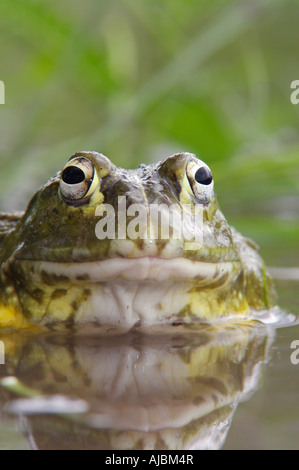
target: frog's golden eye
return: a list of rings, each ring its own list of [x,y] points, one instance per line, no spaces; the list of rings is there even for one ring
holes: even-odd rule
[[[67,203],[76,205],[80,202],[84,202],[88,200],[93,193],[99,181],[94,165],[87,159],[83,157],[78,157],[69,161],[63,170],[61,174],[60,187],[60,191],[63,198]]]
[[[193,194],[200,203],[206,204],[209,202],[210,198],[213,193],[213,189],[214,185],[212,173],[209,167],[205,163],[200,161],[196,162],[192,161],[187,164],[186,172],[189,183],[192,189]]]

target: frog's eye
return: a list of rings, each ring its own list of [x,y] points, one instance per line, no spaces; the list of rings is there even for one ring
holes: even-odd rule
[[[61,175],[60,186],[60,191],[63,198],[66,202],[75,204],[81,201],[82,202],[86,201],[93,193],[99,181],[93,164],[88,159],[81,157],[70,160],[63,170]]]
[[[192,189],[193,194],[199,202],[206,204],[209,202],[210,198],[213,193],[213,188],[214,186],[212,173],[209,167],[204,163],[200,161],[198,162],[192,161],[187,165],[186,172],[187,176],[190,185]]]

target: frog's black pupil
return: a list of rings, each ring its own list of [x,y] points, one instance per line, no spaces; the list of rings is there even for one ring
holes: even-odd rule
[[[62,180],[67,184],[71,185],[80,183],[84,181],[85,179],[85,175],[83,171],[79,168],[75,166],[70,166],[65,169],[64,170],[62,174]]]
[[[209,185],[212,181],[213,178],[211,173],[210,170],[205,167],[202,167],[198,169],[195,174],[195,180],[199,183],[205,185]]]

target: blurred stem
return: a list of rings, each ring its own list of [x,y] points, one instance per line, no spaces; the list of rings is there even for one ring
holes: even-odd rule
[[[256,18],[264,12],[267,7],[273,8],[280,0],[264,0],[250,3],[247,1],[237,2],[224,8],[208,27],[190,40],[190,41],[175,57],[144,84],[135,95],[126,100],[101,128],[101,130],[89,136],[91,140],[105,147],[112,141],[127,131],[128,126],[136,119],[145,114],[148,109],[172,90],[183,82],[189,80],[192,74],[198,73],[198,69],[214,54],[234,40],[250,26]]]

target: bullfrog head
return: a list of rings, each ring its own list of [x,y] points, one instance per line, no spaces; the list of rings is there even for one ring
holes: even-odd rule
[[[232,229],[219,209],[214,192],[214,180],[210,168],[193,154],[181,152],[155,164],[141,165],[135,171],[119,168],[103,155],[96,152],[79,152],[72,156],[63,169],[34,195],[24,215],[2,215],[0,234],[0,279],[2,314],[0,308],[0,323],[4,324],[14,311],[32,323],[45,324],[65,323],[71,325],[83,322],[129,328],[133,326],[216,319],[231,315],[247,315],[251,309],[262,309],[270,305],[273,292],[255,245]]]

